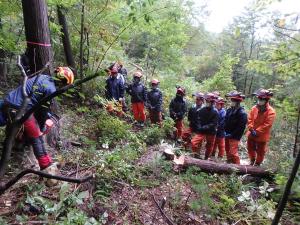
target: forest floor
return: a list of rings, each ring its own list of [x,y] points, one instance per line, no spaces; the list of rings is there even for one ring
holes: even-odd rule
[[[60,174],[67,176],[83,177],[92,173],[96,174],[96,179],[79,185],[62,182],[57,186],[49,188],[44,185],[43,179],[33,175],[27,175],[0,197],[0,224],[131,224],[244,224],[269,224],[274,214],[276,205],[270,196],[276,189],[273,181],[256,179],[248,176],[224,175],[207,174],[194,167],[182,172],[175,172],[171,163],[163,159],[160,149],[161,144],[147,145],[143,142],[131,145],[133,138],[128,136],[121,140],[119,144],[114,143],[108,147],[98,143],[97,134],[94,124],[97,119],[94,114],[83,117],[81,112],[66,111],[61,121],[63,148],[62,152],[51,152],[60,165]],[[153,135],[151,128],[140,129],[130,124],[131,129],[126,131],[134,135]],[[9,172],[1,182],[6,181],[21,170],[19,161],[15,160],[10,168]],[[283,218],[283,224],[297,224],[293,220],[295,215],[291,212],[287,212]],[[22,165],[28,169],[32,157],[26,157]],[[79,147],[71,146],[70,141],[74,141],[84,143]],[[170,144],[174,141],[167,140]],[[102,135],[106,135],[103,130]]]

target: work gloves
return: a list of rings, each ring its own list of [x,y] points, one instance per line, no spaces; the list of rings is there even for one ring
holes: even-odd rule
[[[256,131],[254,130],[250,130],[250,132],[253,137],[257,137],[258,136]]]
[[[229,138],[228,139],[232,138],[232,135],[228,133],[225,133],[225,138]]]

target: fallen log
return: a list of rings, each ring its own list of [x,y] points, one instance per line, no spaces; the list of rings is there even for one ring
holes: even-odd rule
[[[183,155],[179,157],[176,157],[174,153],[172,151],[168,150],[163,152],[163,156],[164,154],[168,160],[173,158],[173,163],[180,168],[186,168],[190,166],[195,166],[201,169],[202,171],[210,173],[227,174],[232,174],[234,173],[239,175],[243,175],[248,174],[256,177],[271,178],[274,174],[274,172],[263,168],[254,166],[246,165],[240,165],[223,163],[206,160],[197,159],[189,156],[185,156]]]

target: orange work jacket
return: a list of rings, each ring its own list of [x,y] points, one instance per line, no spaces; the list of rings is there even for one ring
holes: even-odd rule
[[[274,109],[267,103],[266,107],[266,111],[262,112],[260,112],[257,106],[252,107],[251,111],[249,112],[248,119],[248,130],[254,130],[257,132],[257,137],[253,137],[249,131],[247,133],[248,138],[258,142],[268,142],[270,139],[271,128],[275,119],[276,115],[276,113]]]

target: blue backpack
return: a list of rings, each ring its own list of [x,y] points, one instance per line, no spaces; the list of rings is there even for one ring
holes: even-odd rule
[[[4,103],[4,102],[1,98],[0,100],[0,127],[5,126],[7,122],[7,119],[2,109],[3,109]]]

